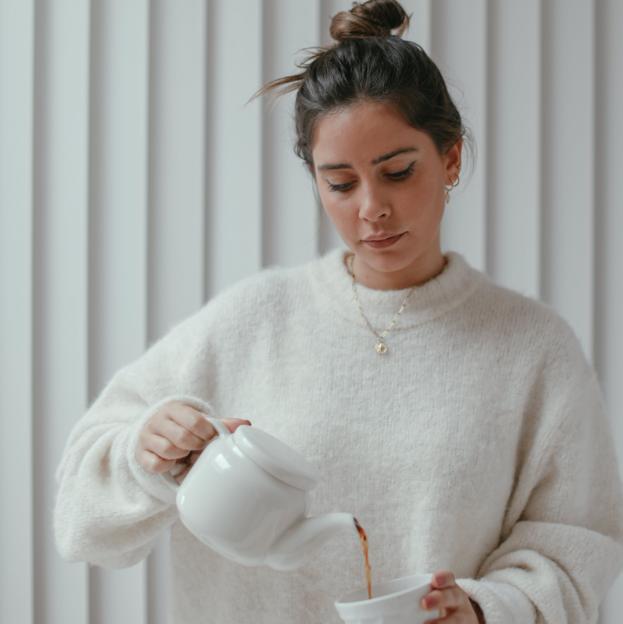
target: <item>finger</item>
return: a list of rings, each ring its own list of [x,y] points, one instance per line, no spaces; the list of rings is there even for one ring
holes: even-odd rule
[[[216,430],[207,419],[204,413],[187,404],[178,403],[174,403],[167,412],[167,419],[175,423],[203,442],[203,446],[217,434]]]
[[[175,422],[206,442],[207,442],[217,435],[217,432],[212,424],[207,419],[205,413],[187,404],[179,403],[175,403],[169,411],[168,416]],[[223,419],[223,423],[227,426],[232,434],[240,424],[252,424],[248,419]]]
[[[178,459],[176,463],[179,465],[184,466],[188,465],[191,466],[196,460],[195,454],[196,455],[201,453],[198,451],[192,451],[184,456],[184,457]]]
[[[160,423],[159,431],[154,435],[159,435],[170,441],[173,445],[179,449],[183,449],[185,453],[176,457],[182,456],[190,451],[197,450],[201,450],[206,447],[207,441],[197,436],[187,429],[173,420],[167,418]]]
[[[434,573],[432,582],[431,583],[431,587],[436,588],[440,588],[449,587],[455,585],[455,577],[452,571],[446,570],[441,570]]]
[[[440,590],[434,590],[422,599],[422,607],[427,610],[432,609],[455,609],[464,606],[465,602],[465,594],[457,587],[453,587]]]
[[[145,449],[140,452],[137,458],[141,466],[151,473],[162,473],[171,469],[175,464],[175,460],[168,460],[164,459],[155,453]]]
[[[168,437],[156,434],[150,434],[144,445],[145,449],[150,451],[157,455],[164,460],[178,460],[186,457],[189,453],[189,449],[185,449],[179,446]]]
[[[180,470],[173,476],[176,481],[180,484],[186,476],[198,458],[201,454],[201,451],[193,451],[184,457],[180,459],[176,462],[176,466],[180,467]]]
[[[174,478],[178,484],[181,484],[184,479],[188,473],[191,467],[192,466],[188,465],[174,477]]]
[[[227,427],[231,433],[234,433],[237,428],[242,425],[249,425],[253,424],[247,419],[223,419],[222,421]]]

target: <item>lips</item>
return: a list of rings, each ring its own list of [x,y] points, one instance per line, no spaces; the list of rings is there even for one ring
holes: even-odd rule
[[[404,236],[405,232],[395,235],[379,240],[363,240],[362,242],[366,245],[372,248],[383,248],[388,247],[394,244],[398,241]]]
[[[400,235],[400,233],[396,234],[389,234],[381,235],[373,237],[370,237],[366,239],[363,239],[364,242],[375,242],[385,240],[396,237]]]

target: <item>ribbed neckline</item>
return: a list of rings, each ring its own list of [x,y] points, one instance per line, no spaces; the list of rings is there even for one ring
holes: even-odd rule
[[[491,280],[488,276],[471,266],[461,254],[455,251],[448,251],[444,254],[448,261],[443,270],[435,277],[416,287],[392,332],[408,329],[436,317],[461,304],[482,284]],[[352,293],[352,279],[344,263],[344,257],[350,251],[346,248],[336,247],[308,264],[308,270],[312,285],[318,297],[322,298],[336,313],[344,319],[362,326],[366,326],[360,314]],[[365,315],[376,330],[381,331],[388,326],[410,289],[383,290],[375,289],[357,283],[356,288]]]

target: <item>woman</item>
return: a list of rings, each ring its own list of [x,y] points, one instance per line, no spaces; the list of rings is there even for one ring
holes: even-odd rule
[[[308,168],[323,207],[347,246],[294,268],[270,267],[228,288],[150,347],[143,356],[118,371],[71,433],[57,475],[59,486],[55,515],[56,542],[63,557],[110,567],[130,566],[147,556],[160,533],[170,525],[174,623],[338,623],[332,601],[364,579],[357,538],[336,540],[295,573],[239,566],[205,548],[179,524],[172,494],[161,474],[170,470],[179,482],[215,433],[202,414],[243,417],[225,420],[231,431],[245,421],[273,433],[323,469],[324,479],[311,494],[311,512],[349,511],[359,519],[368,533],[375,580],[435,570],[434,586],[426,600],[433,621],[457,624],[580,624],[596,621],[599,604],[623,565],[623,500],[616,456],[597,378],[572,329],[551,307],[496,284],[455,252],[441,253],[440,226],[451,189],[459,182],[465,129],[437,68],[421,47],[400,38],[410,21],[399,2],[372,0],[333,17],[330,31],[337,44],[312,54],[301,73],[268,83],[258,94],[283,85],[296,89],[296,151]]]

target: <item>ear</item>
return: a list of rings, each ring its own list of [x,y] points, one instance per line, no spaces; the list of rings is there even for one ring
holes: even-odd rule
[[[452,147],[450,147],[444,155],[444,167],[448,182],[455,179],[461,168],[461,158],[463,142],[463,138],[461,136]]]

